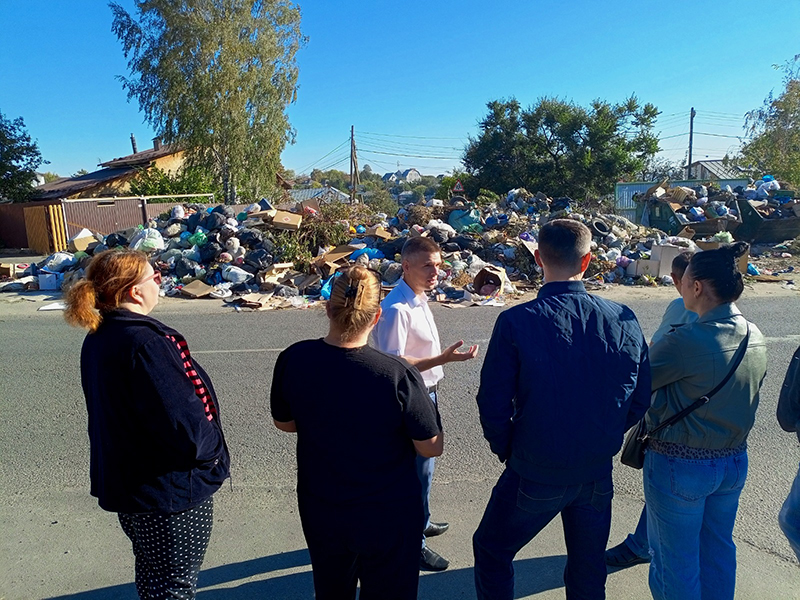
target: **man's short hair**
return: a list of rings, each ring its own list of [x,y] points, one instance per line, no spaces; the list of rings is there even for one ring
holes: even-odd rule
[[[555,219],[542,227],[539,233],[538,246],[541,259],[546,265],[558,268],[580,268],[581,260],[591,250],[591,232],[585,225],[578,221],[571,219]]]
[[[692,256],[692,252],[687,251],[679,254],[675,256],[671,264],[671,272],[677,275],[682,278],[690,262]]]
[[[401,255],[404,260],[415,254],[422,253],[428,254],[435,253],[441,253],[441,249],[438,243],[434,240],[428,237],[418,236],[420,237],[409,238],[404,244],[401,251]]]

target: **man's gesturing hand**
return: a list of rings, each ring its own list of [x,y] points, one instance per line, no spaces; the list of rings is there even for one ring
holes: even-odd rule
[[[462,339],[444,350],[441,356],[444,363],[451,362],[464,361],[472,359],[476,357],[479,349],[478,345],[473,345],[464,351],[457,351],[464,343]]]

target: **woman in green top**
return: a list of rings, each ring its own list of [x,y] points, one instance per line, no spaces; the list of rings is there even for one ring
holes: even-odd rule
[[[753,425],[761,387],[766,371],[766,349],[763,335],[753,324],[749,324],[750,338],[740,364],[726,384],[708,402],[673,425],[653,435],[645,460],[644,475],[648,537],[653,558],[650,569],[650,588],[656,600],[730,599],[734,597],[736,559],[732,533],[740,495],[747,473],[746,439]],[[748,250],[747,243],[738,243],[693,255],[682,280],[681,293],[686,309],[698,314],[698,321],[677,327],[652,346],[650,358],[655,395],[645,419],[650,432],[661,423],[715,388],[734,366],[734,355],[747,334],[748,324],[734,303],[743,292],[743,282],[735,261]]]

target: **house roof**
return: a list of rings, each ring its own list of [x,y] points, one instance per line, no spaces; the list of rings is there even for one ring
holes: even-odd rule
[[[322,187],[320,188],[298,189],[289,190],[288,192],[293,201],[300,202],[315,199],[326,201],[345,201],[349,200],[349,196],[336,188],[332,187]]]
[[[118,168],[109,168],[103,169],[77,177],[63,178],[56,181],[39,186],[35,188],[33,198],[39,200],[58,199],[65,198],[127,175],[135,173],[136,169],[132,167],[122,167]]]
[[[712,160],[696,161],[692,163],[691,167],[702,166],[710,172],[714,176],[719,179],[733,179],[742,178],[745,174],[741,168],[731,165],[725,165],[723,160]]]
[[[173,144],[171,145],[163,145],[158,149],[154,148],[114,159],[99,164],[99,166],[112,168],[121,167],[127,167],[146,166],[156,159],[178,153],[182,150]]]
[[[403,178],[407,178],[407,177],[412,171],[418,173],[416,174],[420,174],[418,170],[414,168],[404,170],[401,175]]]

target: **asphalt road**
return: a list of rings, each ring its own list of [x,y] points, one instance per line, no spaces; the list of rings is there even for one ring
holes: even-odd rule
[[[33,302],[0,300],[0,435],[3,453],[0,478],[0,599],[69,598],[77,600],[135,599],[131,550],[113,515],[101,511],[88,493],[88,447],[85,410],[79,380],[78,359],[83,333],[65,325],[60,312],[36,312],[48,297],[39,293]],[[184,333],[196,358],[211,375],[218,392],[233,465],[232,487],[227,485],[216,495],[215,529],[200,581],[200,599],[309,598],[313,596],[309,562],[295,508],[294,438],[272,428],[266,398],[277,352],[296,340],[324,335],[326,324],[323,310],[235,313],[213,301],[169,301],[158,306],[153,315]],[[742,496],[735,536],[739,551],[738,598],[800,598],[800,571],[775,521],[798,465],[798,440],[780,430],[774,416],[779,388],[792,353],[800,342],[800,296],[796,292],[774,295],[747,293],[739,303],[743,311],[767,336],[770,364],[755,427],[750,437],[750,474]],[[430,544],[453,562],[449,571],[422,577],[419,598],[473,598],[470,539],[501,468],[482,438],[474,400],[482,359],[448,366],[441,390],[441,410],[446,431],[446,451],[437,466],[433,495],[433,519],[451,521],[451,531]],[[561,575],[566,554],[557,520],[521,552],[517,564],[517,598],[563,598]],[[449,309],[433,305],[443,344],[460,339],[486,347],[499,307]],[[617,464],[611,545],[617,543],[635,524],[643,497],[640,473]],[[635,290],[625,299],[638,315],[647,336],[654,331],[671,296],[667,289],[651,295]],[[610,575],[608,598],[648,598],[646,565]],[[320,395],[359,394],[358,381],[317,381]],[[315,381],[315,365],[308,364],[308,380]]]

